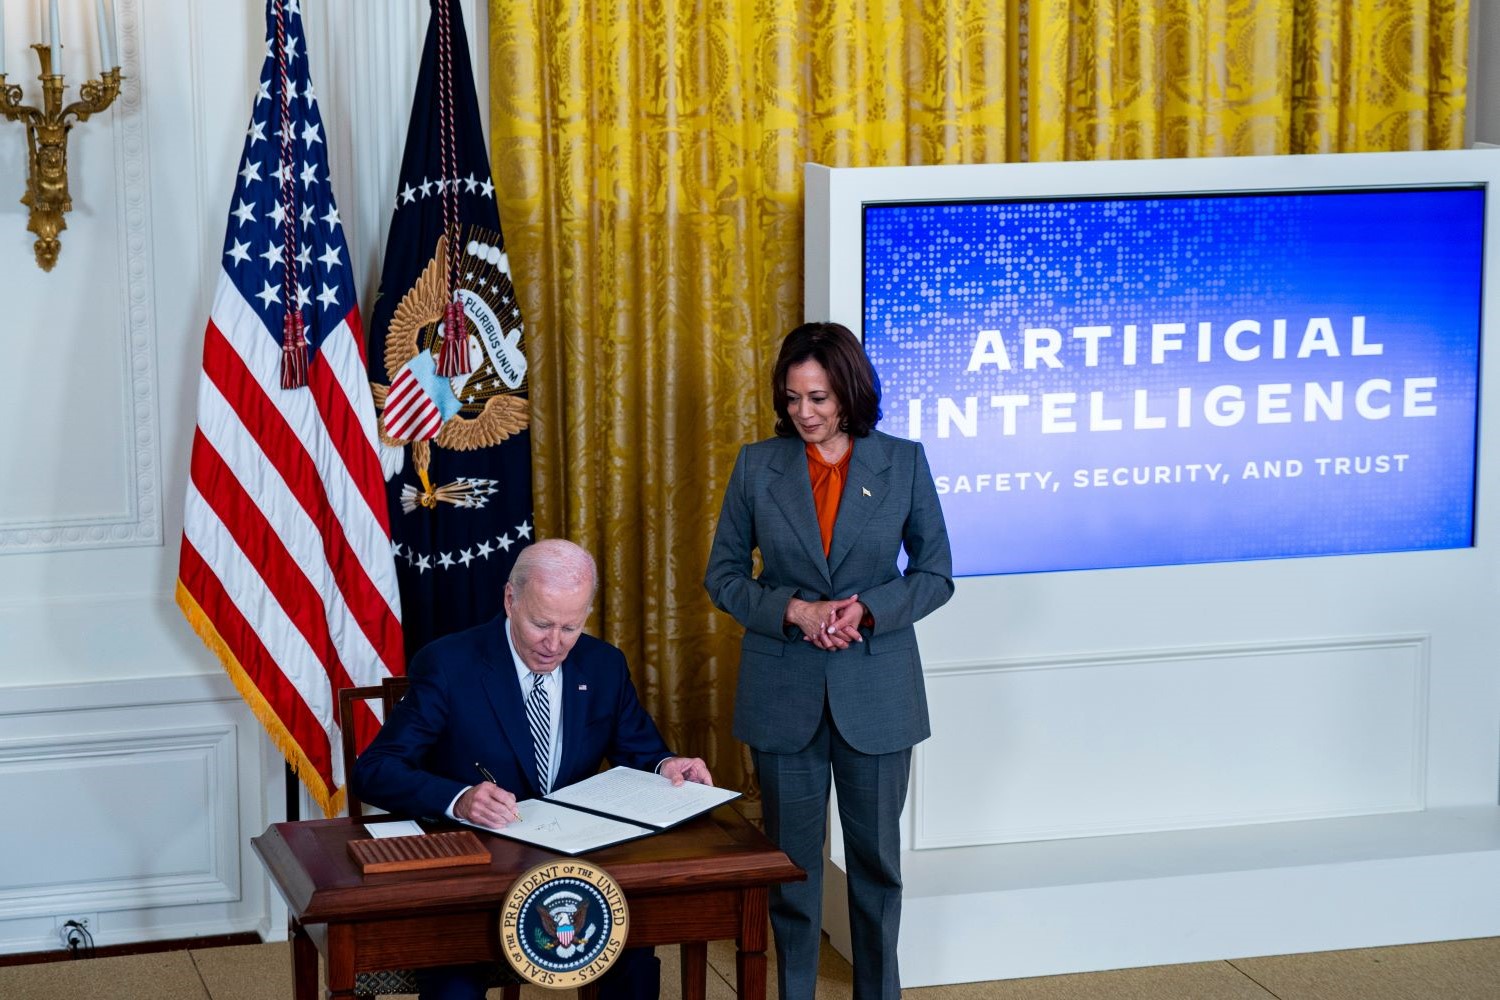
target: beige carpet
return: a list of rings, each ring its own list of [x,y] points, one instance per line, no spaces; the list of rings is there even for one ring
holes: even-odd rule
[[[904,1000],[1360,1000],[1500,1000],[1500,937],[1477,940],[1205,963],[905,990]],[[290,996],[289,951],[283,943],[21,966],[0,967],[0,999],[13,1000],[287,1000]],[[716,942],[709,948],[708,1000],[733,1000],[734,954],[732,942]],[[825,944],[818,994],[822,1000],[849,1000],[851,967]],[[663,1000],[679,1000],[679,968],[676,949],[663,948]],[[522,1000],[544,1000],[573,995],[526,988]]]

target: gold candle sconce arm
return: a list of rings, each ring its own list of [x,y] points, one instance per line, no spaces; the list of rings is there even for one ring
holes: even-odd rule
[[[20,201],[30,208],[28,230],[36,235],[35,257],[42,270],[50,271],[55,265],[60,249],[59,233],[66,228],[65,214],[72,209],[67,170],[67,137],[73,125],[107,109],[118,96],[122,77],[118,65],[79,86],[79,99],[64,106],[65,77],[52,72],[50,48],[46,45],[34,44],[41,69],[42,107],[22,105],[23,88],[8,83],[5,76],[0,73],[0,112],[6,119],[25,123],[28,149],[28,174],[26,191]]]

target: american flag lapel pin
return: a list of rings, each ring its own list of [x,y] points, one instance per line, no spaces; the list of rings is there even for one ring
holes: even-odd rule
[[[867,488],[862,486],[861,488],[862,494],[866,497],[872,497],[871,491]]]
[[[576,687],[580,691],[587,691],[587,684],[581,683]]]

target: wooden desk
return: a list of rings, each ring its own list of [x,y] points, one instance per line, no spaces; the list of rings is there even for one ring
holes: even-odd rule
[[[345,818],[275,824],[251,842],[292,913],[294,1000],[316,1000],[318,952],[325,956],[327,997],[352,999],[356,973],[484,961],[505,964],[498,941],[498,912],[503,898],[522,871],[559,856],[484,832],[478,834],[492,853],[490,865],[362,876],[347,852],[346,842],[367,836],[361,823]],[[741,1000],[763,1000],[765,993],[769,886],[807,877],[729,805],[674,830],[587,855],[608,871],[626,894],[631,914],[627,947],[682,945],[682,995],[689,1000],[704,998],[708,940],[737,940],[737,987]]]

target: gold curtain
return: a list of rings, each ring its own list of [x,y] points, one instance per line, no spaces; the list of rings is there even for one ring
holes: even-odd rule
[[[723,488],[739,445],[770,432],[769,368],[781,334],[800,321],[802,306],[802,171],[805,160],[847,165],[1005,160],[1007,16],[988,2],[809,3],[799,0],[689,4],[496,0],[491,6],[492,149],[504,231],[529,330],[537,525],[544,536],[567,536],[593,550],[600,563],[599,631],[630,658],[643,699],[674,747],[705,756],[720,782],[748,789],[748,765],[729,732],[740,630],[710,604],[701,583]]]
[[[528,328],[537,524],[541,535],[573,538],[596,553],[602,577],[593,629],[626,651],[644,701],[676,749],[705,756],[721,784],[750,788],[748,760],[730,734],[739,628],[710,605],[700,585],[719,503],[738,446],[770,433],[769,368],[781,335],[802,319],[802,164],[809,160],[837,166],[1170,156],[1453,146],[1461,141],[1467,8],[1461,0],[1423,6],[1370,0],[1302,0],[1292,5],[1251,0],[1035,0],[1025,5],[988,0],[637,0],[490,0],[492,159],[509,254]]]
[[[1459,148],[1463,140],[1468,33],[1468,0],[1033,0],[1025,5],[1028,42],[1016,56],[1026,105],[1021,146],[1027,159],[1042,161]]]

